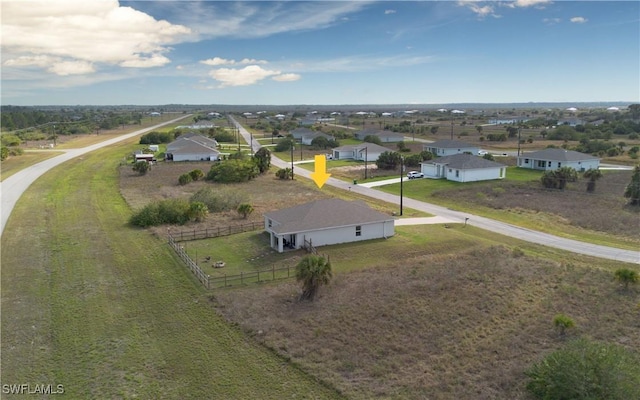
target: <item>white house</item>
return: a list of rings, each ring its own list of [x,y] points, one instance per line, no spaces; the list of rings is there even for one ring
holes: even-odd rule
[[[212,161],[220,159],[220,153],[217,149],[218,142],[213,139],[198,135],[186,134],[188,135],[183,135],[174,141],[168,144],[165,154],[165,159],[171,161]]]
[[[388,215],[372,209],[361,201],[349,201],[335,198],[319,200],[285,209],[266,213],[264,217],[265,231],[270,235],[270,246],[281,253],[286,249],[295,249],[304,247],[305,241],[316,247],[320,246],[391,237],[394,233],[394,218]]]
[[[428,151],[435,155],[437,157],[447,156],[449,155],[465,153],[478,154],[480,148],[477,146],[462,142],[453,140],[441,140],[426,144],[423,146],[423,150]]]
[[[460,182],[468,182],[489,180],[502,179],[506,177],[506,166],[502,164],[473,155],[463,153],[435,158],[426,162],[421,163],[421,172],[428,178],[439,179],[443,178],[448,180]]]
[[[303,137],[309,135],[317,133],[317,131],[307,128],[301,127],[303,128],[297,128],[288,132],[291,134],[296,141],[301,142]]]
[[[362,161],[376,161],[381,154],[391,150],[387,148],[373,143],[364,143],[356,145],[345,145],[333,149],[333,159],[336,160],[350,159]]]
[[[543,150],[529,153],[524,153],[517,158],[517,167],[548,171],[557,169],[565,166],[573,168],[577,171],[582,172],[591,169],[599,169],[600,159],[591,155],[560,148],[548,148]]]
[[[353,135],[356,139],[363,140],[368,136],[375,136],[379,138],[382,143],[395,143],[400,142],[404,140],[404,135],[399,133],[387,130],[378,130],[366,129],[357,132]]]

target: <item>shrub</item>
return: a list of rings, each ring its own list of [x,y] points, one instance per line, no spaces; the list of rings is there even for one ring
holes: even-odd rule
[[[174,134],[167,132],[159,132],[153,131],[141,136],[139,143],[142,144],[154,144],[169,143],[174,140]]]
[[[243,203],[238,206],[237,211],[242,217],[246,219],[254,210],[253,206],[252,205],[247,203]]]
[[[284,168],[278,170],[275,175],[280,179],[283,180],[291,179],[292,175],[292,170],[289,168]]]
[[[132,215],[129,222],[133,225],[143,227],[155,226],[163,224],[184,224],[190,220],[189,209],[190,205],[187,201],[178,199],[169,199],[150,203],[137,212]]]
[[[250,158],[245,160],[229,160],[214,164],[207,175],[207,180],[222,183],[245,182],[254,178],[259,175],[259,170],[256,164]]]
[[[189,206],[189,218],[194,221],[199,222],[203,221],[206,217],[208,213],[208,208],[204,203],[200,202],[192,202]]]
[[[391,170],[396,168],[397,166],[401,164],[402,160],[400,154],[396,152],[386,151],[381,153],[376,162],[377,167],[381,169],[387,170]]]
[[[615,271],[614,276],[616,280],[624,285],[625,289],[629,289],[628,288],[630,284],[637,284],[640,280],[640,276],[637,271],[626,268],[620,268]]]
[[[282,152],[290,150],[293,145],[294,147],[295,141],[291,138],[283,138],[276,144],[275,148],[275,152]]]
[[[189,172],[184,174],[180,175],[178,180],[180,185],[185,185],[192,182],[193,180]]]
[[[137,172],[141,175],[145,175],[150,169],[150,164],[146,161],[139,161],[135,162],[132,168],[135,172]]]
[[[640,398],[640,359],[637,354],[633,353],[618,345],[594,342],[584,339],[578,339],[570,342],[562,348],[550,354],[542,360],[531,367],[525,373],[529,380],[525,388],[537,399],[570,399],[574,400],[601,399],[623,400]]]
[[[193,181],[197,181],[203,178],[204,176],[204,174],[202,170],[198,169],[195,169],[189,172],[189,174]]]
[[[566,332],[566,330],[575,327],[575,323],[572,318],[564,314],[560,313],[560,314],[555,315],[553,319],[553,323],[557,330],[559,331],[560,335],[564,335]]]
[[[374,135],[369,135],[365,137],[363,141],[365,142],[372,143],[380,145],[382,145],[382,141],[381,140],[378,136]]]
[[[238,206],[246,200],[243,195],[236,191],[225,189],[215,189],[212,187],[208,186],[202,188],[192,195],[190,199],[191,203],[199,202],[204,203],[210,213],[220,212],[237,209]]]

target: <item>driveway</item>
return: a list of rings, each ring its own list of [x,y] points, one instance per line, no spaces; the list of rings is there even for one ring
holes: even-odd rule
[[[5,226],[15,205],[26,189],[39,177],[52,168],[74,158],[94,150],[140,135],[158,128],[175,122],[191,116],[190,115],[182,115],[178,118],[111,139],[93,145],[78,149],[63,150],[64,154],[48,159],[34,165],[28,167],[14,174],[0,183],[0,218],[1,222],[0,231],[0,236],[3,234]]]
[[[627,250],[592,244],[564,238],[549,234],[528,229],[483,217],[461,212],[424,202],[408,198],[403,198],[403,206],[421,211],[459,223],[464,223],[511,237],[530,242],[585,255],[619,261],[640,264],[640,251]],[[345,190],[349,190],[367,196],[394,204],[400,204],[400,196],[387,193],[368,187],[359,184],[355,185],[333,178],[329,178],[326,184]],[[311,171],[294,167],[294,176],[310,179]],[[276,157],[272,157],[272,165],[281,168],[291,167],[290,163],[284,161]],[[236,121],[230,117],[248,143],[251,135]],[[259,149],[260,145],[256,140],[253,144],[254,152]]]

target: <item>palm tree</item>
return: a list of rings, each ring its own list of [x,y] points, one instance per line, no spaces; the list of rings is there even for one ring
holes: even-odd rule
[[[246,203],[245,203],[238,205],[237,212],[242,215],[245,220],[254,210],[253,205]]]
[[[331,267],[331,263],[323,257],[311,254],[303,258],[296,266],[296,278],[298,282],[302,282],[302,293],[300,297],[301,300],[306,300],[313,301],[318,291],[320,286],[328,284],[332,276]]]
[[[584,172],[583,177],[589,179],[589,180],[587,184],[587,192],[591,193],[595,191],[596,185],[596,181],[602,177],[602,172],[598,169],[594,169],[592,168]]]

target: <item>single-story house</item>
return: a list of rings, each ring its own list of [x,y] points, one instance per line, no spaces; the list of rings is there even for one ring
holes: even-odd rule
[[[391,150],[385,147],[372,143],[361,143],[363,144],[341,146],[333,149],[333,159],[336,160],[350,159],[362,161],[376,161],[381,154]]]
[[[317,131],[307,128],[297,128],[288,132],[293,137],[295,141],[300,142],[301,142],[303,137],[309,135],[317,133]]]
[[[357,132],[353,135],[356,139],[363,140],[368,136],[375,136],[379,138],[382,143],[395,143],[399,142],[404,141],[404,135],[399,133],[387,130],[376,130],[366,129]]]
[[[580,172],[590,169],[599,169],[600,159],[591,155],[570,150],[566,150],[561,148],[548,148],[543,150],[529,153],[524,153],[517,158],[517,167],[548,171],[557,169],[563,167],[570,167]]]
[[[347,201],[340,199],[335,198],[319,200],[288,208],[264,214],[265,231],[270,235],[270,246],[281,253],[286,249],[295,249],[304,247],[305,241],[315,247],[320,246],[391,237],[394,233],[394,217],[372,209],[362,201]]]
[[[447,140],[441,140],[434,142],[425,144],[423,147],[423,150],[431,152],[434,156],[438,157],[447,156],[455,154],[468,153],[472,154],[477,155],[480,149],[479,147],[466,143],[454,140]]]
[[[213,139],[198,135],[188,135],[183,135],[174,141],[168,144],[165,154],[165,159],[172,161],[214,161],[220,159],[220,153],[217,149],[218,142]]]
[[[313,140],[318,137],[324,137],[328,140],[335,140],[335,137],[331,135],[326,134],[322,132],[314,131],[310,132],[312,133],[305,134],[302,136],[300,140],[302,144],[307,145],[311,145]]]
[[[470,154],[463,153],[440,157],[421,163],[421,172],[428,178],[439,179],[444,178],[448,180],[460,182],[468,182],[489,180],[502,179],[506,177],[506,166],[502,164],[492,161]]]

